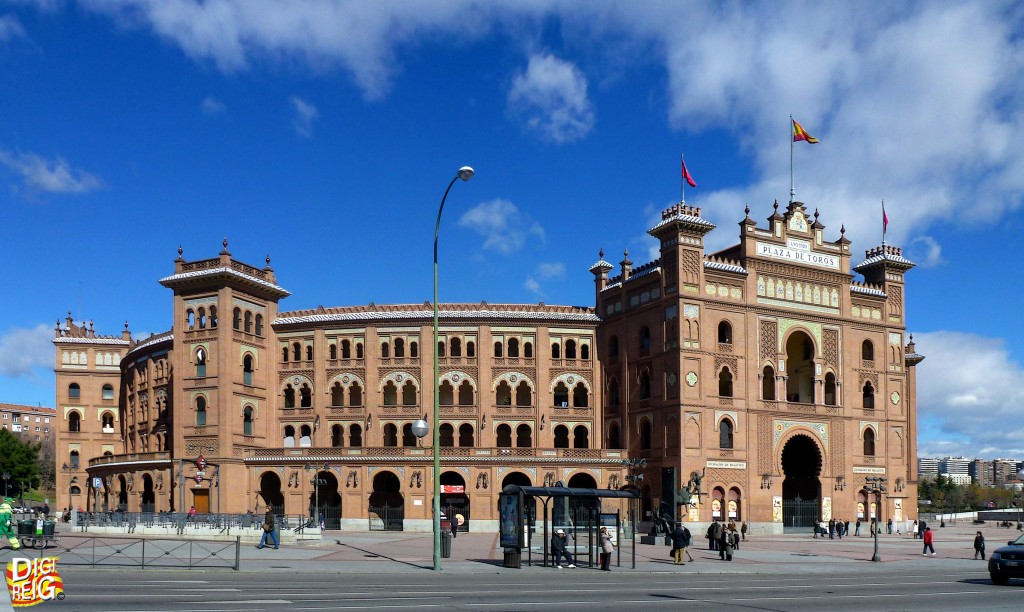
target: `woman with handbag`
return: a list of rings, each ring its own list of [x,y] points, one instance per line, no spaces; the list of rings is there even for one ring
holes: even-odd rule
[[[261,538],[260,543],[256,545],[256,548],[261,549],[266,545],[268,538],[272,541],[274,550],[279,548],[279,542],[276,530],[276,517],[272,509],[269,506],[264,518],[263,529],[263,534]]]
[[[607,528],[602,526],[600,529],[600,541],[601,551],[600,555],[601,565],[601,569],[605,571],[610,571],[610,567],[611,557],[614,550],[610,535],[608,532]]]

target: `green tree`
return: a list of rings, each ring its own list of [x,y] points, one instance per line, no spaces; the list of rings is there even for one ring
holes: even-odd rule
[[[30,485],[39,483],[38,466],[37,462],[40,445],[22,441],[6,429],[0,429],[0,472],[10,474],[10,478],[5,484],[7,494],[13,497],[24,493],[22,487],[26,484]]]

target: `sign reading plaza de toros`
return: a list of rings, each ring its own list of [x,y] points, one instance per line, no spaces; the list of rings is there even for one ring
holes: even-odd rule
[[[808,242],[789,238],[785,247],[779,245],[756,241],[756,251],[757,255],[770,258],[784,260],[833,269],[839,269],[839,261],[838,257],[812,251]]]

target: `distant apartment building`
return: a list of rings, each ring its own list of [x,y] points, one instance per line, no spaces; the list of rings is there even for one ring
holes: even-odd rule
[[[1017,479],[1017,464],[1016,460],[1010,459],[994,459],[992,462],[993,480],[993,484],[997,486],[1002,486]]]
[[[993,463],[982,459],[973,459],[969,465],[969,474],[973,483],[983,486],[993,486],[994,482]]]
[[[918,463],[918,473],[919,477],[934,477],[938,475],[939,471],[939,464],[940,460],[937,458],[922,458],[920,457],[917,459]]]
[[[965,474],[957,473],[941,473],[941,475],[949,479],[953,484],[960,485],[967,485],[971,484],[972,480],[971,475],[964,473]]]
[[[53,442],[55,438],[54,433],[56,410],[48,407],[36,407],[4,403],[0,403],[0,427],[18,435],[23,440],[35,443],[40,443],[46,440]]]
[[[969,467],[971,460],[965,457],[945,457],[939,461],[939,472],[945,474],[950,474],[969,475]]]

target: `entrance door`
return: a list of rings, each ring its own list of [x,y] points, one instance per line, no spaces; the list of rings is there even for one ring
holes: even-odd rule
[[[440,485],[441,495],[440,502],[443,514],[442,520],[451,520],[451,529],[463,532],[469,532],[470,504],[469,498],[466,492],[465,482],[462,476],[455,472],[445,472],[441,474]]]
[[[783,484],[783,514],[784,530],[808,530],[820,520],[820,507],[821,487],[819,477],[822,465],[822,456],[815,441],[806,435],[796,435],[787,442],[782,451],[782,466],[785,477]]]
[[[197,514],[206,514],[210,512],[210,493],[209,489],[193,489],[193,499]]]

